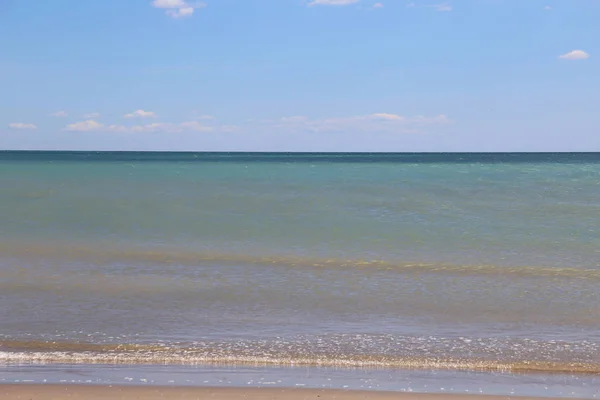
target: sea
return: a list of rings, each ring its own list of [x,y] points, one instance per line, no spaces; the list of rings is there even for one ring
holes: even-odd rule
[[[592,398],[600,395],[600,153],[201,153],[0,151],[0,383],[31,382],[317,387],[431,392],[505,394]]]

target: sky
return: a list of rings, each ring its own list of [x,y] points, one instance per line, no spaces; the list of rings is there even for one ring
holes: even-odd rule
[[[280,151],[600,151],[600,0],[451,0],[447,2],[413,0],[21,0],[0,0],[0,149],[43,150]]]

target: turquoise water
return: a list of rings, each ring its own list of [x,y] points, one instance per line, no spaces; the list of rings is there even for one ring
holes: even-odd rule
[[[471,156],[476,162],[467,162],[469,155],[424,156],[425,162],[414,155],[352,155],[347,163],[342,155],[299,156],[251,155],[190,154],[186,157],[167,154],[122,155],[117,153],[66,156],[62,154],[46,153],[29,155],[9,152],[1,157],[3,197],[0,210],[3,222],[2,239],[7,242],[57,240],[69,245],[74,241],[84,244],[103,243],[108,246],[174,247],[184,251],[214,250],[258,256],[330,257],[367,260],[375,259],[401,262],[467,264],[593,268],[599,266],[597,218],[600,213],[600,156],[556,156],[562,162],[551,162],[553,156],[505,155],[507,161],[483,162],[485,155]]]
[[[193,364],[403,368],[441,370],[600,373],[600,353],[600,154],[329,154],[0,152],[0,363]]]

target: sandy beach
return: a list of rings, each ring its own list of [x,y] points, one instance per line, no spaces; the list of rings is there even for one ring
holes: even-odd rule
[[[285,400],[306,400],[310,399],[327,400],[333,399],[346,400],[373,399],[378,400],[398,399],[403,400],[497,400],[518,399],[522,400],[535,399],[539,400],[544,398],[529,397],[441,394],[423,394],[392,392],[328,390],[314,389],[248,388],[171,387],[107,386],[79,385],[44,385],[8,384],[0,386],[0,398],[7,400],[19,399],[38,400],[76,399],[89,400],[118,399],[126,400],[141,399],[149,400],[168,399],[190,400],[207,398],[219,400],[256,399]]]

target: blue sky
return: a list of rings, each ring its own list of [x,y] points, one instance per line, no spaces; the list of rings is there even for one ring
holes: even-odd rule
[[[145,0],[0,0],[0,149],[303,151],[600,151],[600,0],[452,0],[447,2],[380,0]]]

